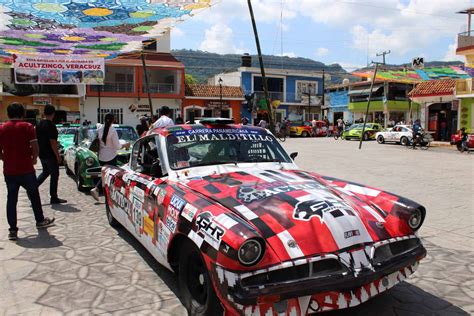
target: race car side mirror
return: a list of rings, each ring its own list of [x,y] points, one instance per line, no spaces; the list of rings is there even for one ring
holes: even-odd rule
[[[292,152],[290,155],[291,159],[294,160],[296,160],[294,159],[298,156],[298,152]]]

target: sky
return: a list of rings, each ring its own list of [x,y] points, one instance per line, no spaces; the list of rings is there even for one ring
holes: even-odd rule
[[[461,10],[474,6],[474,0],[252,0],[253,8],[257,24],[263,54],[284,55],[291,57],[306,57],[328,64],[338,63],[348,71],[366,66],[369,61],[382,61],[376,54],[385,51],[392,51],[385,57],[388,64],[399,64],[411,62],[414,57],[424,57],[425,61],[443,61],[463,60],[462,56],[455,55],[457,33],[467,31],[467,15],[455,13]],[[256,53],[256,47],[246,0],[219,0],[209,9],[202,12],[182,23],[172,31],[171,44],[173,49],[192,49],[224,54],[229,53]]]

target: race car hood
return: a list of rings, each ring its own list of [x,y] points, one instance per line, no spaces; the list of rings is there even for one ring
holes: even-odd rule
[[[331,253],[373,243],[379,240],[402,235],[407,232],[398,231],[402,225],[395,224],[393,229],[389,230],[383,226],[384,222],[383,216],[379,212],[385,213],[359,198],[351,192],[337,189],[328,182],[320,178],[301,171],[289,170],[255,170],[255,172],[234,172],[191,179],[186,183],[187,187],[224,206],[251,224],[267,242],[281,260],[285,260],[325,253]]]

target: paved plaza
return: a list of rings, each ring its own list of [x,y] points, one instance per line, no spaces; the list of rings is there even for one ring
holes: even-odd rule
[[[117,314],[186,315],[180,301],[176,277],[158,264],[126,231],[112,229],[107,223],[103,204],[97,203],[88,195],[77,191],[74,182],[61,170],[60,197],[68,199],[69,204],[56,206],[44,205],[45,215],[56,217],[56,225],[46,230],[36,230],[32,213],[25,193],[21,191],[19,202],[19,241],[8,242],[5,212],[6,193],[4,181],[0,181],[1,210],[0,225],[0,315]],[[325,315],[474,315],[474,154],[461,154],[449,148],[431,148],[427,151],[407,149],[397,145],[380,145],[375,142],[364,143],[362,150],[357,150],[358,142],[337,140],[330,138],[306,139],[288,139],[284,145],[288,152],[298,151],[297,164],[303,169],[376,187],[413,199],[427,207],[427,217],[420,232],[428,252],[414,276],[387,292],[358,307]],[[47,182],[41,189],[42,199],[45,204],[49,199]]]

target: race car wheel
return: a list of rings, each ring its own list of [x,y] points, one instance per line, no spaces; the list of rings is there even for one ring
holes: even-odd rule
[[[121,226],[121,224],[114,218],[112,213],[111,212],[107,195],[105,195],[106,203],[105,202],[106,208],[106,214],[108,222],[112,228],[120,228]]]
[[[457,142],[456,145],[457,150],[461,152],[463,151],[462,144],[461,142]]]
[[[69,168],[67,164],[68,163],[64,163],[65,169],[65,171],[68,176],[72,176],[74,175],[73,173]]]
[[[308,137],[309,135],[309,133],[307,131],[303,131],[301,135],[303,137]]]
[[[76,164],[75,171],[75,178],[77,189],[82,192],[86,191],[86,189],[83,184],[83,180],[81,176],[80,175],[79,168]]]
[[[383,136],[381,135],[380,134],[377,138],[377,142],[380,144],[383,144],[385,141]]]
[[[194,245],[187,241],[181,248],[179,259],[179,271],[178,275],[180,288],[182,295],[182,301],[189,315],[203,316],[206,315],[222,315],[223,311],[215,292],[205,264],[198,249]]]
[[[368,133],[364,133],[363,136],[363,141],[365,141],[369,140],[369,134]]]
[[[404,136],[402,138],[401,136],[400,143],[401,145],[406,146],[408,145],[408,138]]]

